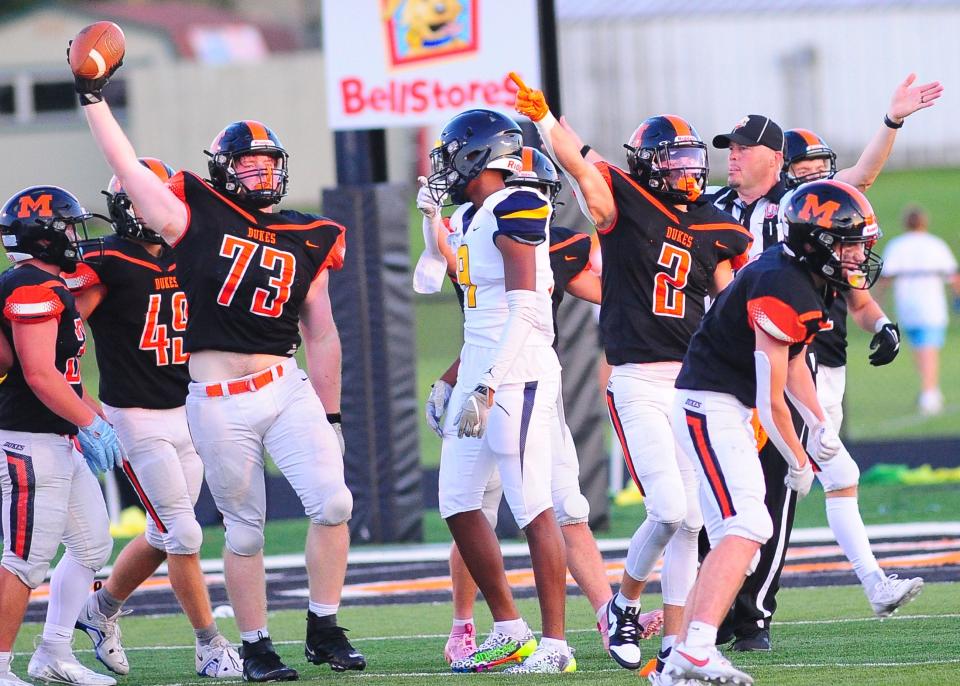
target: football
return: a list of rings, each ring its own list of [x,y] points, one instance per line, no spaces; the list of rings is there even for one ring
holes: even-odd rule
[[[117,24],[107,21],[102,21],[90,25],[82,29],[71,43],[69,51],[69,61],[72,72],[80,78],[91,79],[101,78],[110,72],[123,58],[125,50],[125,41],[123,32]]]

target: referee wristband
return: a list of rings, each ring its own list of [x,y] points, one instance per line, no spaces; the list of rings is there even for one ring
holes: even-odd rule
[[[580,153],[581,157],[586,158],[588,154],[592,149],[591,145],[586,144],[580,149]]]
[[[341,415],[340,411],[335,413],[327,413],[326,416],[327,421],[331,424],[337,424],[342,423]]]
[[[889,116],[886,112],[884,115],[883,121],[886,126],[891,129],[899,129],[903,127],[904,119],[899,123],[894,122]]]

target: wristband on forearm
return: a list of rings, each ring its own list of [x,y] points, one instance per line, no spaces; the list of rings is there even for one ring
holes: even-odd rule
[[[326,416],[328,423],[333,424],[342,423],[341,415],[340,411],[335,413],[327,413]]]
[[[883,121],[886,126],[891,129],[901,129],[904,123],[904,120],[902,120],[898,123],[894,122],[889,116],[886,112],[884,115]]]

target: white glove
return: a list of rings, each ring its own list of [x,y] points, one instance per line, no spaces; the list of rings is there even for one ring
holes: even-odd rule
[[[434,199],[430,191],[426,177],[420,176],[417,181],[421,186],[417,194],[416,203],[418,209],[427,219],[432,219],[440,213],[440,207]]]
[[[827,419],[810,428],[805,447],[810,456],[819,463],[825,463],[837,456],[843,448],[843,444],[837,433]]]
[[[806,460],[803,466],[798,468],[789,463],[788,473],[784,481],[785,485],[791,489],[797,492],[799,498],[805,497],[809,492],[814,479],[814,475],[810,460]]]
[[[443,430],[441,420],[447,408],[452,392],[452,386],[440,378],[432,386],[425,405],[425,414],[427,423],[436,434],[442,438],[443,434]]]
[[[492,404],[493,392],[488,387],[481,384],[477,386],[471,394],[466,398],[457,418],[458,432],[458,437],[482,438],[486,428],[489,409]]]

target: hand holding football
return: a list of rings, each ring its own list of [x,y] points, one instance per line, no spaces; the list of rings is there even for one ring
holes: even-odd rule
[[[102,21],[90,25],[81,30],[70,45],[68,53],[70,67],[75,76],[84,79],[95,80],[110,76],[122,62],[125,51],[125,41],[123,32],[114,22]]]

